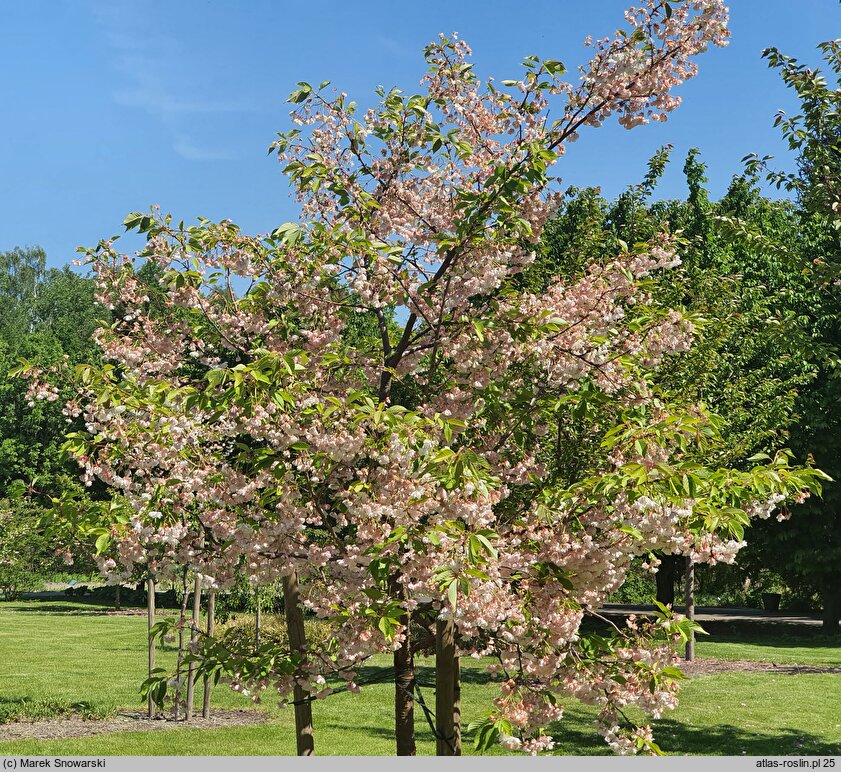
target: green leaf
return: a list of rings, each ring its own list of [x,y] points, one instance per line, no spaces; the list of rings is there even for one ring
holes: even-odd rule
[[[483,533],[476,534],[476,538],[483,546],[489,555],[495,559],[498,557],[497,550]]]
[[[313,90],[311,85],[305,82],[302,82],[297,84],[301,88],[291,93],[287,101],[293,103],[298,104],[303,102],[312,94]]]
[[[746,460],[750,462],[771,461],[771,457],[767,453],[761,452],[753,455]]]
[[[386,617],[381,617],[378,621],[378,627],[388,642],[392,642],[396,626],[390,618]]]
[[[110,543],[111,537],[109,533],[103,533],[97,538],[95,543],[96,553],[98,555],[102,554],[106,550]]]
[[[124,220],[122,224],[124,225],[126,230],[132,230],[140,225],[140,224],[146,216],[140,212],[131,212]]]
[[[450,584],[448,590],[448,597],[450,604],[454,610],[457,608],[458,586],[458,579],[453,579]]]
[[[557,77],[561,76],[566,72],[566,68],[560,61],[554,60],[544,60],[543,64],[545,69],[551,74]]]
[[[6,497],[10,499],[20,499],[26,494],[28,487],[23,480],[17,479],[8,484],[6,491]]]
[[[643,535],[637,528],[630,525],[625,524],[620,526],[618,530],[622,532],[626,533],[632,536],[637,540],[641,540],[644,538]]]

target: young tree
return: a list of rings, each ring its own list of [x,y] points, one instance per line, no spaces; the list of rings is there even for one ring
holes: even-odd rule
[[[393,652],[397,753],[413,755],[414,625],[452,620],[461,653],[496,655],[505,678],[494,711],[476,728],[480,748],[495,740],[534,753],[553,747],[546,728],[563,715],[560,701],[569,694],[601,706],[599,728],[616,751],[657,751],[649,728],[626,724],[621,706],[633,704],[654,715],[673,705],[679,676],[670,647],[633,623],[613,636],[581,636],[580,623],[620,583],[632,556],[665,547],[700,560],[733,558],[750,517],[817,486],[817,471],[790,468],[786,454],[745,471],[710,467],[685,455],[716,432],[702,410],[675,412],[652,383],[651,371],[664,356],[691,345],[692,320],[652,302],[646,276],[675,264],[674,240],[666,233],[587,266],[580,276],[531,292],[519,280],[559,199],[548,171],[583,130],[616,115],[629,128],[664,117],[680,103],[670,89],[695,73],[694,54],[726,42],[726,10],[720,1],[650,2],[626,14],[628,29],[597,42],[577,85],[564,82],[561,62],[528,57],[521,80],[480,83],[464,42],[445,37],[425,49],[429,68],[422,95],[380,91],[380,104],[360,116],[346,96],[302,83],[292,97],[296,125],[272,145],[301,202],[302,220],[250,238],[228,221],[186,227],[157,212],[130,214],[125,224],[149,237],[141,257],[164,275],[159,287],[146,285],[132,260],[106,241],[87,253],[102,297],[116,320],[97,337],[109,365],[79,369],[79,395],[68,408],[87,424],[68,444],[90,482],[99,478],[121,494],[101,516],[103,569],[120,576],[140,562],[164,577],[191,566],[210,588],[229,584],[240,561],[259,582],[296,576],[303,606],[336,625],[325,644],[232,659],[212,641],[204,650],[205,668],[222,668],[240,689],[326,696],[325,675],[340,674],[355,689],[355,667],[375,652]],[[593,405],[604,419],[590,427],[602,452],[575,481],[545,474],[546,439],[558,416]],[[359,314],[374,323],[375,336],[342,334]],[[689,629],[681,620],[667,619],[655,628],[677,637]]]

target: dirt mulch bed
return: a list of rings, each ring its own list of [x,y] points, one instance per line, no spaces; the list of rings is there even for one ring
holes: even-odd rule
[[[817,674],[824,674],[841,673],[841,667],[806,666],[757,661],[736,661],[707,658],[697,659],[692,662],[681,662],[678,666],[685,674],[689,676],[729,672],[769,672],[784,675]]]
[[[101,720],[85,720],[77,716],[64,719],[48,720],[32,722],[16,722],[0,725],[0,740],[36,739],[43,740],[72,738],[114,733],[180,729],[207,729],[260,724],[268,722],[268,717],[264,714],[256,711],[234,710],[214,710],[208,720],[198,716],[189,722],[163,719],[149,719],[147,715],[142,713],[120,713],[112,718]]]

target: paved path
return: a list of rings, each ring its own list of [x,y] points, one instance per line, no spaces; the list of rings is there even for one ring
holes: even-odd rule
[[[797,613],[785,611],[773,612],[755,609],[742,609],[707,607],[696,607],[695,617],[698,622],[710,621],[715,622],[750,622],[761,623],[818,626],[822,624],[819,616],[806,613]],[[615,604],[607,604],[598,611],[606,616],[627,616],[631,614],[653,614],[653,606],[646,606]],[[685,609],[676,605],[675,610],[680,613],[684,613]]]

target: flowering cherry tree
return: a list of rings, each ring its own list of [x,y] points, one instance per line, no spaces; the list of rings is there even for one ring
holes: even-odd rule
[[[66,408],[87,427],[67,442],[89,482],[99,478],[116,492],[109,507],[80,515],[67,500],[56,508],[98,530],[103,571],[127,577],[139,565],[173,578],[188,565],[208,586],[225,588],[241,570],[258,582],[295,577],[297,590],[286,598],[333,624],[329,640],[285,653],[229,654],[211,640],[202,649],[206,669],[222,669],[237,688],[260,694],[327,696],[326,677],[340,677],[354,690],[357,666],[374,653],[394,653],[397,753],[413,753],[413,656],[417,631],[437,620],[452,625],[461,654],[493,656],[503,684],[493,712],[476,723],[479,747],[495,742],[534,753],[553,748],[547,728],[562,717],[564,700],[573,697],[599,706],[599,729],[616,752],[657,751],[650,730],[627,721],[622,707],[634,704],[653,717],[674,705],[679,677],[669,640],[687,633],[688,624],[665,613],[654,626],[634,622],[610,635],[584,635],[579,626],[622,581],[632,557],[658,550],[691,555],[694,561],[732,561],[751,515],[767,516],[779,503],[817,488],[819,472],[790,466],[786,454],[739,472],[687,460],[686,449],[714,446],[716,423],[698,406],[673,406],[652,386],[650,374],[663,357],[692,345],[693,319],[653,303],[645,278],[678,262],[675,239],[666,232],[535,293],[520,280],[560,197],[550,171],[582,131],[616,116],[626,128],[664,119],[680,102],[671,89],[696,74],[694,55],[727,41],[726,10],[720,0],[649,0],[626,12],[627,29],[590,43],[592,59],[570,83],[560,62],[527,57],[520,80],[479,81],[466,44],[453,35],[428,46],[422,94],[380,91],[377,106],[362,113],[345,94],[302,83],[292,95],[294,127],[271,145],[300,202],[301,218],[266,235],[249,237],[228,221],[180,225],[157,210],[129,215],[124,224],[149,239],[138,256],[122,255],[110,240],[86,252],[103,301],[116,321],[97,335],[108,365],[77,369],[78,396]],[[569,412],[592,417],[592,435],[602,448],[598,462],[571,480],[552,466],[553,428]]]

